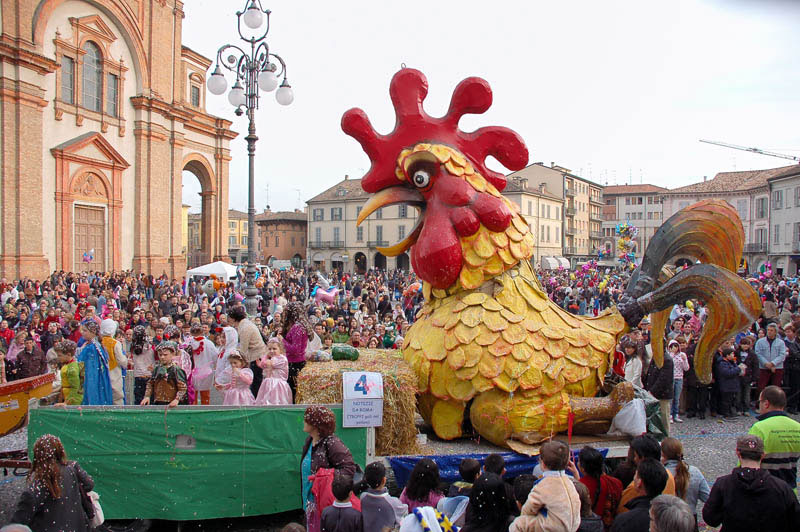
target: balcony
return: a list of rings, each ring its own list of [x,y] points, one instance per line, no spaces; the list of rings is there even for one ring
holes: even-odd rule
[[[603,206],[604,204],[600,198],[590,196],[590,204],[598,205],[599,206]]]
[[[566,216],[575,216],[576,214],[576,209],[573,207],[567,207],[563,209]]]
[[[603,236],[602,232],[598,231],[590,231],[590,238],[595,239],[601,239]]]
[[[384,247],[388,247],[389,244],[388,241],[377,240],[375,241],[368,241],[366,245],[370,248]]]
[[[313,249],[323,249],[327,248],[330,242],[328,241],[310,241],[309,243],[309,247]]]
[[[604,220],[602,216],[600,214],[594,213],[590,213],[589,218],[592,221],[602,222]],[[615,219],[612,217],[607,219],[612,220]]]
[[[335,249],[342,248],[346,247],[344,241],[333,241],[329,243],[329,247]]]
[[[766,253],[768,247],[767,243],[751,243],[745,245],[744,251],[747,253]]]
[[[792,243],[792,252],[795,253],[800,253],[800,241],[798,242],[796,242]]]
[[[574,226],[566,226],[564,229],[564,234],[568,236],[573,236],[576,234],[576,230]]]
[[[564,254],[567,255],[577,255],[577,248],[575,247],[564,247]]]
[[[566,196],[570,196],[574,197],[576,195],[576,191],[575,188],[566,188],[565,191]]]

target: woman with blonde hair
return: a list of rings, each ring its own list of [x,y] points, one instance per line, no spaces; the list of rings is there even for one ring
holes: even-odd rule
[[[94,486],[93,479],[75,462],[68,462],[61,440],[52,434],[45,434],[36,441],[33,448],[33,462],[28,478],[28,488],[22,493],[11,522],[27,525],[37,532],[58,532],[62,531],[81,532],[90,530],[89,518],[82,504],[81,487],[85,493],[91,491]]]
[[[676,496],[686,501],[696,518],[696,508],[698,500],[707,501],[710,494],[710,488],[702,473],[697,467],[689,465],[684,461],[682,442],[674,438],[666,437],[661,444],[662,462],[667,470],[673,475],[675,482]]]

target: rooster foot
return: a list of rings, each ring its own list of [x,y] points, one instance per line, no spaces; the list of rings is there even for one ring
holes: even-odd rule
[[[634,390],[633,386],[630,382],[624,381],[616,386],[609,396],[605,397],[583,398],[585,397],[570,397],[570,405],[574,418],[574,423],[580,423],[591,420],[611,420],[619,411],[623,406],[634,398]]]

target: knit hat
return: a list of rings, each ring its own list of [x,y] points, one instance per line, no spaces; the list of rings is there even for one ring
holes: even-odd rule
[[[156,348],[157,352],[168,349],[176,353],[178,352],[178,344],[173,341],[161,341]]]
[[[179,328],[175,325],[169,324],[164,329],[164,336],[169,339],[177,337],[180,337],[181,332]]]
[[[737,439],[736,446],[736,451],[758,454],[764,454],[764,445],[763,441],[759,436],[748,434],[738,437]]]
[[[99,335],[100,331],[100,328],[97,322],[91,319],[87,319],[83,321],[82,320],[81,325],[87,330],[96,335]]]

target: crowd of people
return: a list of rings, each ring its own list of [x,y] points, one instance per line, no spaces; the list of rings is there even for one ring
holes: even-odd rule
[[[757,517],[745,514],[741,500],[763,501],[775,524],[770,530],[795,530],[800,524],[796,499],[786,495],[795,488],[797,460],[800,455],[800,425],[788,416],[800,410],[800,319],[797,280],[772,276],[752,282],[764,301],[764,314],[747,330],[726,341],[714,355],[712,383],[700,383],[694,371],[695,350],[708,313],[702,301],[688,301],[673,308],[666,331],[653,331],[648,319],[620,339],[610,377],[633,382],[659,400],[666,431],[687,417],[731,419],[738,415],[759,415],[749,437],[737,440],[736,451],[742,466],[710,487],[698,469],[685,463],[681,443],[670,437],[660,443],[648,435],[633,439],[630,458],[610,475],[599,453],[589,446],[575,456],[555,440],[542,448],[541,471],[505,482],[502,457],[463,463],[460,482],[442,487],[435,462],[421,459],[398,500],[388,497],[382,464],[368,464],[359,483],[352,482],[358,468],[336,434],[328,412],[314,406],[307,411],[305,430],[310,435],[302,454],[302,491],[310,530],[380,530],[375,523],[404,530],[435,530],[433,523],[461,525],[463,531],[524,530],[695,530],[698,502],[705,502],[701,512],[708,524],[723,524],[723,530],[761,530],[744,526]],[[259,286],[257,313],[247,316],[238,279],[222,284],[130,273],[55,273],[45,280],[0,281],[0,383],[54,372],[59,405],[149,405],[210,404],[215,389],[225,405],[281,405],[295,402],[297,377],[307,361],[327,359],[333,343],[373,349],[398,349],[424,299],[420,285],[411,273],[373,270],[360,275],[334,273],[328,276],[300,269],[272,272]],[[618,301],[630,276],[625,272],[602,271],[592,263],[576,270],[536,271],[552,300],[576,315],[595,315]],[[34,523],[48,496],[58,498],[60,485],[91,487],[91,477],[69,463],[53,437],[41,443],[41,457],[34,451],[31,488],[18,507],[19,522]],[[651,338],[662,333],[666,354],[661,368],[652,362]],[[329,298],[313,297],[322,288]]]

